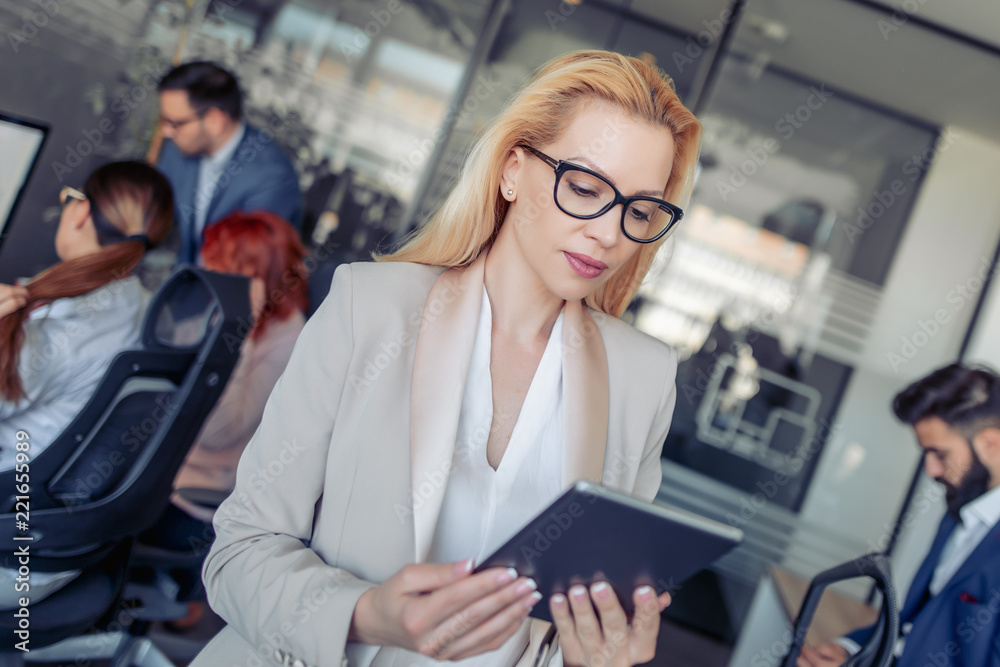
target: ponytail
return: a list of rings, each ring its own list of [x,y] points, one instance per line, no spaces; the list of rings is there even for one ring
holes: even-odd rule
[[[80,296],[114,281],[128,277],[142,259],[148,247],[157,245],[166,237],[171,227],[173,215],[173,198],[169,182],[151,166],[138,162],[114,162],[99,168],[88,179],[86,189],[93,213],[122,232],[126,239],[103,247],[100,251],[56,264],[35,277],[26,285],[27,299],[26,305],[0,319],[0,400],[15,402],[24,397],[24,389],[18,370],[20,353],[24,340],[24,325],[34,307],[63,298]]]

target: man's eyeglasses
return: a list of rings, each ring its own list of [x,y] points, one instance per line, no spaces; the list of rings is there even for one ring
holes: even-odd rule
[[[519,146],[545,162],[554,169],[556,175],[553,193],[554,200],[559,209],[570,216],[580,219],[592,219],[600,216],[618,204],[622,204],[621,228],[626,237],[638,243],[650,243],[664,236],[683,216],[682,209],[661,199],[643,196],[625,197],[606,178],[587,168],[550,157],[533,147],[519,144]]]
[[[68,204],[70,200],[88,201],[88,197],[81,191],[75,188],[69,186],[65,186],[60,190],[59,197],[60,206],[64,207]]]
[[[203,118],[206,112],[207,111],[195,112],[195,115],[189,118],[178,120],[169,119],[161,115],[159,119],[160,124],[175,131],[188,124],[199,120]]]

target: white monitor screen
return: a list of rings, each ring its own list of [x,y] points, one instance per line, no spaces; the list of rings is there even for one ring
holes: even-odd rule
[[[1,242],[15,204],[26,182],[43,143],[47,130],[41,126],[0,114],[0,242]]]

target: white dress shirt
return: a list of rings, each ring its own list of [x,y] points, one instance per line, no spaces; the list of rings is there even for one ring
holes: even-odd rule
[[[0,399],[0,470],[13,469],[15,460],[15,434],[23,430],[29,435],[29,456],[33,458],[43,451],[77,415],[92,395],[114,356],[121,351],[139,344],[142,322],[150,296],[135,276],[114,281],[81,296],[58,299],[31,312],[24,325],[24,340],[20,353],[18,366],[25,397],[16,402]]]
[[[233,135],[220,149],[213,154],[202,157],[199,163],[197,187],[195,194],[194,238],[200,239],[205,227],[209,205],[215,193],[218,182],[235,152],[246,131],[245,123],[240,123]]]
[[[1000,520],[1000,486],[997,486],[962,507],[959,512],[961,523],[954,529],[946,542],[928,587],[931,597],[938,595],[971,555],[990,531]],[[901,629],[900,638],[896,645],[895,656],[901,656],[905,644],[905,639],[912,627],[912,623],[906,623]],[[848,638],[841,638],[837,641],[853,655],[860,650],[860,646]]]
[[[561,466],[562,454],[562,337],[563,313],[558,316],[525,398],[504,454],[495,471],[487,461],[487,442],[494,419],[490,363],[492,320],[490,303],[484,287],[481,310],[461,408],[451,473],[430,552],[429,562],[441,563],[473,558],[480,563],[535,516],[562,492]],[[530,621],[526,620],[519,631],[497,650],[452,663],[464,667],[501,667],[515,664],[528,644]],[[368,666],[379,648],[349,643],[347,654],[351,665]],[[442,664],[428,657],[408,664],[413,667]]]

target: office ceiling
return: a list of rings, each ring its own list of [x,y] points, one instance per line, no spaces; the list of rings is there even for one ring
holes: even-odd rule
[[[994,0],[962,0],[947,2],[931,2],[927,0],[916,0],[918,9],[913,15],[993,45],[1000,47],[1000,5]],[[905,11],[906,6],[913,6],[913,0],[905,4],[897,0],[891,2],[887,0],[872,0],[879,4],[900,11]]]
[[[903,2],[884,0],[866,3],[855,0],[750,0],[733,43],[734,51],[831,86],[912,117],[938,125],[952,125],[1000,142],[1000,3],[996,0],[956,0],[936,3],[929,0],[907,0],[905,6],[918,8],[910,21],[903,9],[896,22],[876,5],[903,7]],[[632,11],[693,33],[705,29],[704,21],[714,21],[730,4],[724,0],[632,0]],[[921,25],[926,20],[958,35],[946,34]]]

